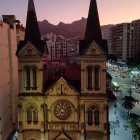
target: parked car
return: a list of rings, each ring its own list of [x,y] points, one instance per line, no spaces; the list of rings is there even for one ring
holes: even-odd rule
[[[138,89],[134,90],[138,93],[140,93],[140,89]]]

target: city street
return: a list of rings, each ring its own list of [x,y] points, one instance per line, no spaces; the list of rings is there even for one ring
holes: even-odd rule
[[[110,135],[110,140],[132,140],[132,131],[131,129],[127,127],[127,123],[124,117],[123,116],[124,112],[120,110],[119,106],[115,107],[114,108],[114,103],[110,103],[109,106],[110,107],[109,111],[109,115],[110,129],[111,134]]]
[[[109,113],[110,129],[111,133],[110,138],[110,140],[133,140],[132,133],[132,131],[128,126],[126,119],[127,115],[126,117],[125,109],[122,106],[122,101],[121,99],[126,96],[128,96],[130,95],[128,91],[130,88],[135,87],[135,84],[132,78],[130,79],[129,77],[123,78],[120,75],[119,69],[117,68],[114,69],[116,70],[108,70],[112,77],[112,81],[113,81],[117,82],[120,87],[119,91],[115,92],[113,91],[116,97],[117,97],[117,101],[113,103],[109,103]],[[140,97],[140,93],[138,93],[134,90],[136,89],[132,89],[132,94],[131,96],[138,100],[135,104],[135,106],[131,111],[131,113],[134,113],[140,115],[140,103],[139,105]]]

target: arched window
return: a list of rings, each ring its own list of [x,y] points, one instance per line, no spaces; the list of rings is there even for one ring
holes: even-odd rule
[[[30,67],[25,67],[26,79],[26,89],[29,90],[31,86],[30,77]]]
[[[94,114],[94,123],[95,125],[99,125],[99,110],[97,109],[95,109]]]
[[[32,68],[33,78],[33,88],[34,90],[37,89],[37,68],[35,67]]]
[[[27,121],[28,123],[32,122],[32,111],[29,107],[27,110]]]
[[[88,124],[91,125],[93,124],[93,114],[92,110],[89,109],[88,112]]]
[[[38,121],[38,113],[37,109],[34,105],[30,105],[27,109],[27,122],[30,123],[32,122],[37,123]]]
[[[92,67],[90,66],[88,67],[87,68],[87,88],[88,90],[92,90],[93,80],[93,76]]]
[[[33,121],[36,122],[38,121],[38,113],[37,109],[34,109],[33,112]]]
[[[94,122],[94,125],[99,125],[99,111],[98,107],[94,106],[90,106],[92,107],[89,107],[88,112],[88,125],[92,125]]]
[[[96,66],[94,69],[94,76],[95,74],[94,81],[94,86],[95,90],[99,90],[99,87],[100,77],[99,73],[100,75],[100,70],[99,66]]]

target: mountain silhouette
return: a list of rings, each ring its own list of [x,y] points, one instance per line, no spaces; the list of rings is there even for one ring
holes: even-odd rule
[[[80,18],[82,19],[73,22],[69,24],[68,24],[61,22],[57,25],[54,25],[48,22],[47,20],[39,21],[38,22],[41,34],[53,33],[57,35],[61,35],[67,38],[74,37],[76,36],[83,37],[84,35],[86,24],[87,21],[86,18]]]
[[[47,20],[39,21],[38,22],[41,35],[43,34],[52,33],[56,34],[57,35],[61,35],[67,38],[76,37],[76,36],[81,39],[83,39],[86,27],[86,25],[87,19],[83,17],[81,19],[68,24],[61,22],[57,25],[54,25],[48,22]],[[102,26],[101,29],[104,29],[108,27],[109,26],[111,25],[104,25],[106,26]]]

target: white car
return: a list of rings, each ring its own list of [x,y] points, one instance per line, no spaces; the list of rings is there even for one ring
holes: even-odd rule
[[[138,93],[140,93],[140,89],[138,89],[134,90]]]
[[[133,85],[132,84],[131,89],[135,89],[137,88]]]

